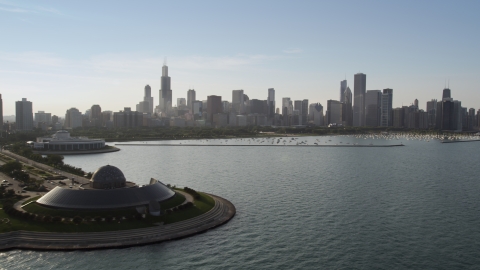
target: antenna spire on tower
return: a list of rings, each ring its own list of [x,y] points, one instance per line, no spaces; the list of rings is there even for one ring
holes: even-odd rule
[[[165,57],[164,60],[164,66],[168,65],[167,64],[167,57]]]

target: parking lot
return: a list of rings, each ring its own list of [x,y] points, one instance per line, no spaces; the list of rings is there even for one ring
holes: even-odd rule
[[[43,185],[45,186],[47,190],[46,192],[28,191],[23,188],[21,182],[14,179],[5,174],[0,172],[0,185],[6,186],[6,189],[13,189],[16,194],[20,194],[30,196],[36,196],[41,195],[58,186],[65,187],[74,188],[79,188],[81,184],[87,183],[88,179],[79,176],[64,172],[47,165],[32,161],[8,151],[2,151],[1,154],[17,160],[23,165],[31,167],[38,171],[39,170],[54,176],[63,176],[64,179],[60,180],[45,180]],[[32,173],[29,169],[25,171],[29,173],[30,177],[38,179],[43,179],[40,175]],[[76,183],[72,183],[71,178],[74,178],[76,182],[79,182],[80,184]],[[0,160],[0,165],[4,165],[4,162]],[[66,183],[62,185],[60,182]]]

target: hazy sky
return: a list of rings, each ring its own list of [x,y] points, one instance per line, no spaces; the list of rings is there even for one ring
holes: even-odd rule
[[[149,83],[157,106],[160,85],[161,67],[166,56],[172,81],[173,99],[185,97],[188,89],[194,87],[197,92],[197,99],[204,100],[209,95],[221,95],[223,100],[231,100],[231,90],[244,89],[249,98],[266,99],[268,88],[275,87],[277,107],[283,97],[319,102],[325,106],[328,99],[339,99],[340,81],[346,78],[353,92],[353,75],[358,72],[367,73],[367,90],[394,88],[393,107],[411,104],[415,98],[419,99],[420,108],[424,109],[426,101],[433,98],[440,99],[445,80],[449,80],[453,98],[461,101],[464,107],[480,109],[480,1],[244,1],[0,1],[0,91],[2,95],[5,115],[15,114],[15,102],[23,97],[33,102],[33,111],[43,110],[63,117],[67,108],[76,107],[83,112],[94,104],[99,104],[103,110],[117,111],[126,107],[133,107],[143,99],[143,87]]]

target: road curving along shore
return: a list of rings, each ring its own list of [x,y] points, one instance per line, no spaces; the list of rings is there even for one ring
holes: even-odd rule
[[[234,205],[229,201],[218,196],[207,194],[214,199],[215,203],[214,207],[206,213],[196,217],[186,220],[165,225],[160,225],[152,227],[139,229],[102,232],[78,233],[33,232],[31,231],[16,231],[0,234],[0,250],[18,249],[41,250],[57,250],[64,251],[101,249],[120,248],[157,243],[177,239],[188,237],[196,234],[201,233],[224,224],[233,218],[236,212]]]

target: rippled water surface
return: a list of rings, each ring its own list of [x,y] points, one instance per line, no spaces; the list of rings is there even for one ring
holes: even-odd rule
[[[140,247],[82,252],[58,252],[12,251],[0,253],[0,268],[7,269],[328,269],[478,269],[480,262],[480,185],[479,177],[480,142],[444,144],[434,141],[404,141],[405,147],[378,148],[342,147],[252,147],[247,145],[238,147],[154,146],[120,146],[121,152],[95,155],[67,156],[64,162],[92,171],[100,166],[108,164],[119,167],[130,181],[147,184],[151,177],[170,183],[216,194],[230,200],[237,207],[237,214],[228,224],[202,234],[175,241]],[[318,138],[324,144],[357,143],[370,144],[369,140],[342,137],[305,137],[311,145]],[[398,141],[374,141],[373,144],[397,144]]]

